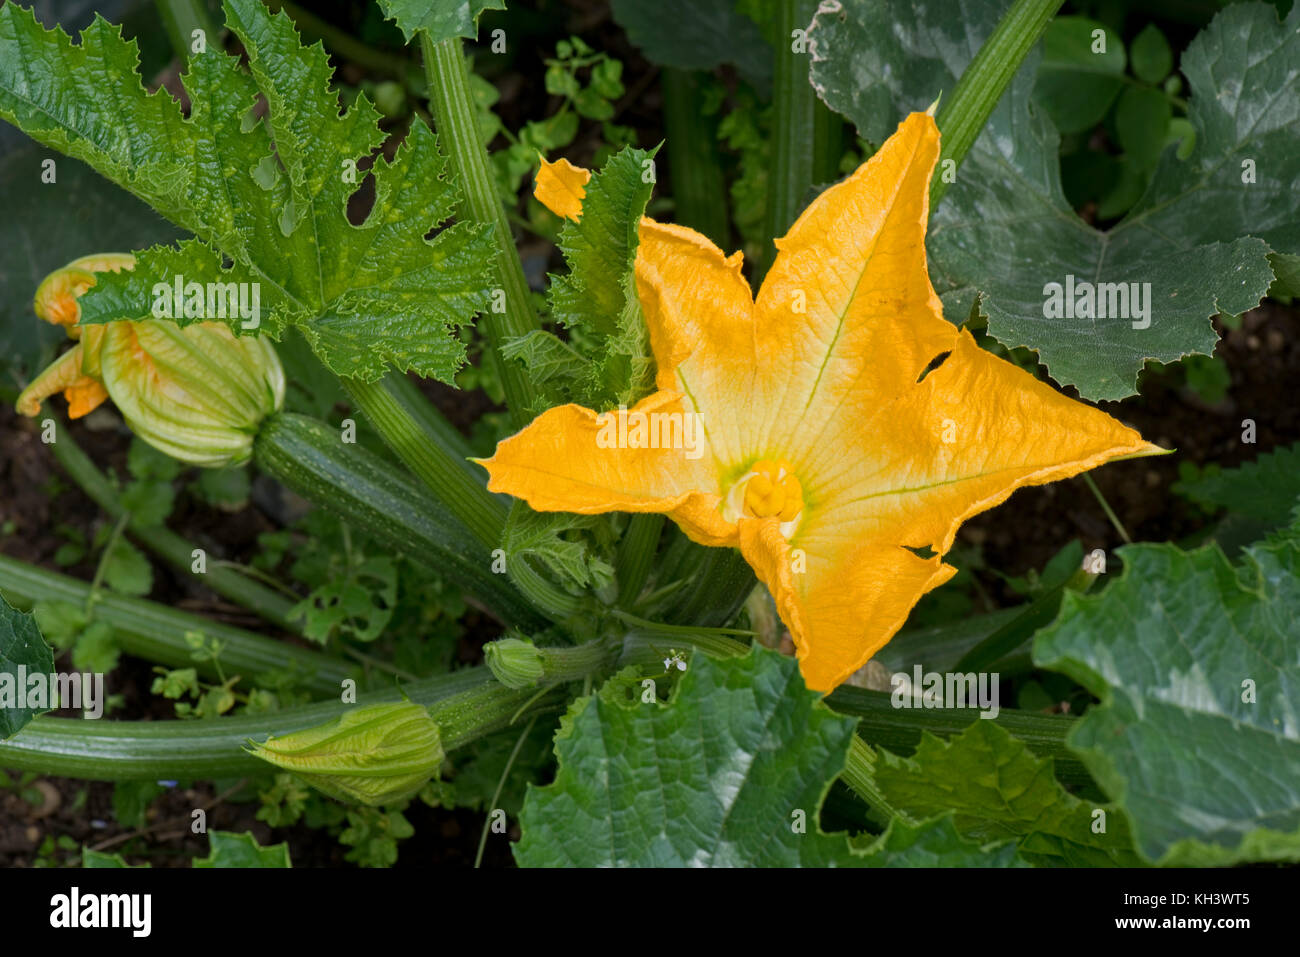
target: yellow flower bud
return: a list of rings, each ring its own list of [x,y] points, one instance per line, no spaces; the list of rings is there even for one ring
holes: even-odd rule
[[[80,337],[82,331],[77,326],[82,312],[77,301],[96,281],[94,273],[106,271],[132,270],[136,260],[129,254],[105,253],[83,257],[48,275],[39,286],[34,301],[34,308],[37,315],[48,322],[65,327],[69,336],[75,339]]]
[[[250,752],[282,769],[295,773],[313,787],[341,801],[376,806],[394,803],[410,796],[438,773],[444,758],[438,727],[423,706],[410,701],[357,707],[326,725],[273,738],[260,745],[254,743]]]
[[[17,407],[21,415],[37,415],[42,400],[62,390],[69,403],[69,416],[77,419],[111,397],[133,432],[156,448],[186,463],[215,468],[241,464],[251,456],[253,441],[263,419],[283,405],[285,386],[283,369],[271,342],[258,337],[236,337],[224,323],[200,323],[182,328],[167,320],[144,320],[69,328],[82,341],[52,364],[20,394]],[[82,258],[45,278],[37,295],[37,313],[50,321],[63,324],[79,322],[80,308],[75,299],[94,284],[94,271],[132,269],[135,260],[117,253]]]

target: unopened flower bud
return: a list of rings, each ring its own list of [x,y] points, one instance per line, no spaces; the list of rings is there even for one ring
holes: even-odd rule
[[[293,772],[313,787],[341,801],[376,806],[391,804],[410,796],[438,773],[444,758],[439,729],[425,707],[410,701],[365,706],[352,709],[327,725],[292,733],[254,745],[250,752],[280,768]]]
[[[514,638],[503,638],[483,646],[486,663],[493,674],[501,684],[510,689],[520,689],[535,686],[544,676],[543,655],[531,641]]]
[[[241,464],[250,457],[254,438],[263,420],[282,406],[285,388],[284,370],[270,341],[257,337],[236,337],[224,323],[200,323],[182,328],[167,320],[122,321],[84,327],[70,326],[69,332],[82,341],[52,364],[20,394],[16,408],[22,415],[37,415],[42,400],[62,390],[69,403],[69,416],[78,419],[110,397],[132,430],[143,440],[177,459],[195,465],[217,468]],[[132,268],[135,260],[117,253],[80,259],[45,279],[37,296],[37,311],[42,317],[61,324],[78,322],[81,311],[75,299],[94,283],[94,270]]]

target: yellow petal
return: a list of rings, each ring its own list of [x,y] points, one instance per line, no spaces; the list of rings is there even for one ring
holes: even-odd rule
[[[962,331],[950,356],[940,366],[869,416],[835,422],[806,460],[804,479],[814,501],[789,546],[803,552],[807,573],[777,584],[788,589],[785,605],[803,609],[798,631],[790,624],[809,686],[828,690],[860,668],[905,622],[907,612],[925,593],[955,573],[941,562],[963,521],[1004,501],[1015,489],[1066,478],[1116,458],[1163,452],[1100,410],[1069,399],[1012,364],[980,349],[968,332]],[[909,548],[932,550],[933,558],[920,559]]]
[[[44,370],[18,397],[16,408],[19,413],[26,416],[38,415],[43,400],[62,391],[71,405],[71,417],[76,418],[89,412],[106,398],[102,389],[96,381],[83,375],[82,367],[83,347],[79,344],[64,353]]]
[[[562,158],[552,163],[540,157],[540,167],[535,180],[534,196],[556,216],[576,221],[580,219],[585,195],[585,187],[592,175],[587,169],[572,165],[567,159]]]
[[[916,602],[925,593],[947,581],[957,571],[936,556],[924,560],[905,548],[870,543],[840,548],[827,555],[785,540],[776,519],[742,519],[738,526],[742,554],[774,596],[779,614],[795,641],[800,668],[808,688],[829,693],[862,666],[901,627]]]
[[[866,539],[947,552],[962,521],[1003,502],[1017,488],[1061,480],[1118,458],[1164,452],[1104,412],[1068,398],[1014,365],[981,349],[963,329],[950,356],[924,379],[867,418],[839,423],[833,439],[810,457],[805,482],[816,490],[817,504],[800,530],[796,542],[819,548],[828,539]]]
[[[77,334],[73,329],[80,320],[81,311],[77,299],[88,289],[95,284],[95,273],[133,268],[135,263],[134,257],[128,254],[104,253],[83,257],[49,274],[39,286],[34,301],[34,310],[39,317],[54,324],[67,327],[70,335],[75,338]]]
[[[64,391],[65,398],[69,404],[68,414],[70,419],[78,419],[90,413],[108,399],[108,393],[102,384],[90,377],[83,377]]]
[[[857,417],[878,408],[916,380],[934,356],[953,347],[957,329],[942,318],[941,305],[928,280],[924,245],[930,176],[939,152],[939,135],[932,117],[918,112],[909,116],[873,157],[846,180],[822,193],[777,243],[779,252],[757,298],[755,322],[760,372],[756,390],[764,396],[762,430],[773,448],[789,448],[796,468],[802,464],[794,449],[813,447],[823,427],[837,417]]]
[[[667,513],[694,539],[705,544],[735,544],[735,527],[720,518],[717,478],[705,443],[690,449],[684,441],[674,449],[664,437],[663,425],[681,420],[684,405],[678,393],[656,392],[631,409],[599,414],[574,404],[549,409],[516,435],[501,442],[491,460],[475,460],[490,471],[489,489],[522,498],[535,510],[592,514],[614,511]],[[639,423],[659,422],[659,448],[641,447],[650,437],[649,431],[633,436]]]
[[[734,470],[760,454],[752,424],[759,420],[753,405],[764,397],[754,392],[755,354],[752,293],[741,271],[742,255],[738,252],[728,257],[702,234],[687,228],[641,219],[635,271],[638,292],[657,365],[657,385],[661,390],[683,392],[690,409],[702,415],[720,471]]]

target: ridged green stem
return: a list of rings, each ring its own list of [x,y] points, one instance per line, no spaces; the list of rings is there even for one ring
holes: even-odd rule
[[[963,73],[952,93],[943,97],[937,116],[937,124],[942,136],[940,159],[930,187],[930,208],[933,213],[949,185],[941,174],[950,159],[958,167],[984,127],[991,113],[1028,53],[1038,40],[1047,24],[1062,4],[1062,0],[1016,0]]]
[[[776,40],[773,89],[775,122],[772,144],[772,161],[769,179],[765,231],[770,238],[783,236],[802,210],[814,180],[814,145],[817,139],[815,113],[820,106],[809,79],[809,56],[806,49],[796,53],[792,31],[808,27],[815,9],[815,0],[774,0]],[[775,254],[775,247],[770,244],[764,250],[763,272],[769,266]]]
[[[477,539],[453,512],[411,477],[360,445],[344,445],[338,430],[308,417],[282,412],[266,419],[256,440],[255,455],[259,467],[307,499],[370,534],[480,599],[502,622],[524,628],[544,627],[545,622],[502,575],[493,573],[491,549]]]
[[[844,770],[841,774],[841,780],[868,805],[876,820],[883,825],[896,816],[906,821],[910,820],[906,815],[894,808],[877,785],[874,778],[874,770],[878,754],[861,738],[855,734],[852,739]]]
[[[708,548],[703,560],[695,570],[690,584],[684,592],[680,602],[667,617],[671,623],[712,627],[724,625],[735,615],[756,584],[754,572],[737,549],[726,548]]]
[[[133,518],[128,525],[131,537],[166,561],[184,576],[195,580],[218,594],[255,613],[269,622],[287,630],[298,630],[289,620],[289,612],[295,603],[287,597],[228,567],[215,565],[202,574],[193,573],[193,551],[196,546],[163,526],[142,524]],[[126,512],[115,488],[73,439],[70,429],[62,424],[57,440],[49,446],[56,459],[80,489],[113,519],[120,519]]]
[[[488,550],[500,545],[507,511],[503,503],[488,491],[482,481],[468,470],[464,461],[439,435],[422,425],[423,418],[415,416],[408,406],[411,397],[389,377],[371,384],[355,378],[343,380],[347,391],[396,455],[473,534]]]
[[[210,662],[193,662],[193,649],[183,640],[187,631],[200,631],[223,644],[219,662],[227,675],[238,674],[247,678],[276,669],[291,668],[306,676],[302,685],[317,696],[338,693],[341,681],[350,675],[353,666],[339,659],[148,601],[101,591],[95,605],[95,618],[113,627],[116,641],[125,653],[171,667],[195,667],[207,678],[218,677]],[[65,602],[84,607],[91,587],[79,580],[0,555],[0,591],[15,607],[28,608],[37,601]]]
[[[618,550],[615,566],[619,591],[618,604],[625,607],[633,604],[643,589],[654,560],[665,519],[661,514],[640,513],[632,515]]]
[[[724,250],[729,247],[729,220],[726,186],[717,136],[717,119],[703,113],[703,73],[664,66],[660,74],[669,165],[675,204],[675,221],[702,233]]]
[[[100,780],[199,780],[271,773],[272,767],[244,750],[246,742],[317,727],[360,705],[401,700],[396,690],[358,695],[357,705],[325,702],[268,713],[207,720],[171,721],[97,721],[38,717],[18,734],[0,744],[0,767],[37,771],[44,774]],[[451,751],[509,725],[516,713],[522,717],[559,708],[564,696],[558,690],[534,699],[535,690],[510,691],[499,684],[485,668],[479,667],[409,683],[402,688],[410,699],[426,706],[439,725],[445,750]]]
[[[491,227],[496,249],[497,274],[505,300],[503,313],[484,313],[477,324],[486,338],[501,379],[512,420],[518,427],[528,423],[535,396],[535,388],[520,363],[505,360],[501,354],[502,343],[511,338],[522,336],[537,328],[538,322],[530,300],[528,287],[503,204],[499,198],[490,170],[487,149],[480,136],[477,114],[469,89],[469,76],[460,38],[452,38],[435,43],[422,31],[420,41],[429,88],[431,110],[443,147],[448,153],[464,198],[459,215],[460,219]]]

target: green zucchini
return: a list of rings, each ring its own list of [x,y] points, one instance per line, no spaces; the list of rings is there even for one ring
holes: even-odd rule
[[[456,516],[412,478],[358,444],[344,444],[339,430],[305,416],[281,412],[264,421],[254,447],[254,458],[261,469],[300,495],[425,566],[480,600],[500,621],[529,631],[547,626],[546,619],[533,609],[503,574],[493,574],[491,553]]]

